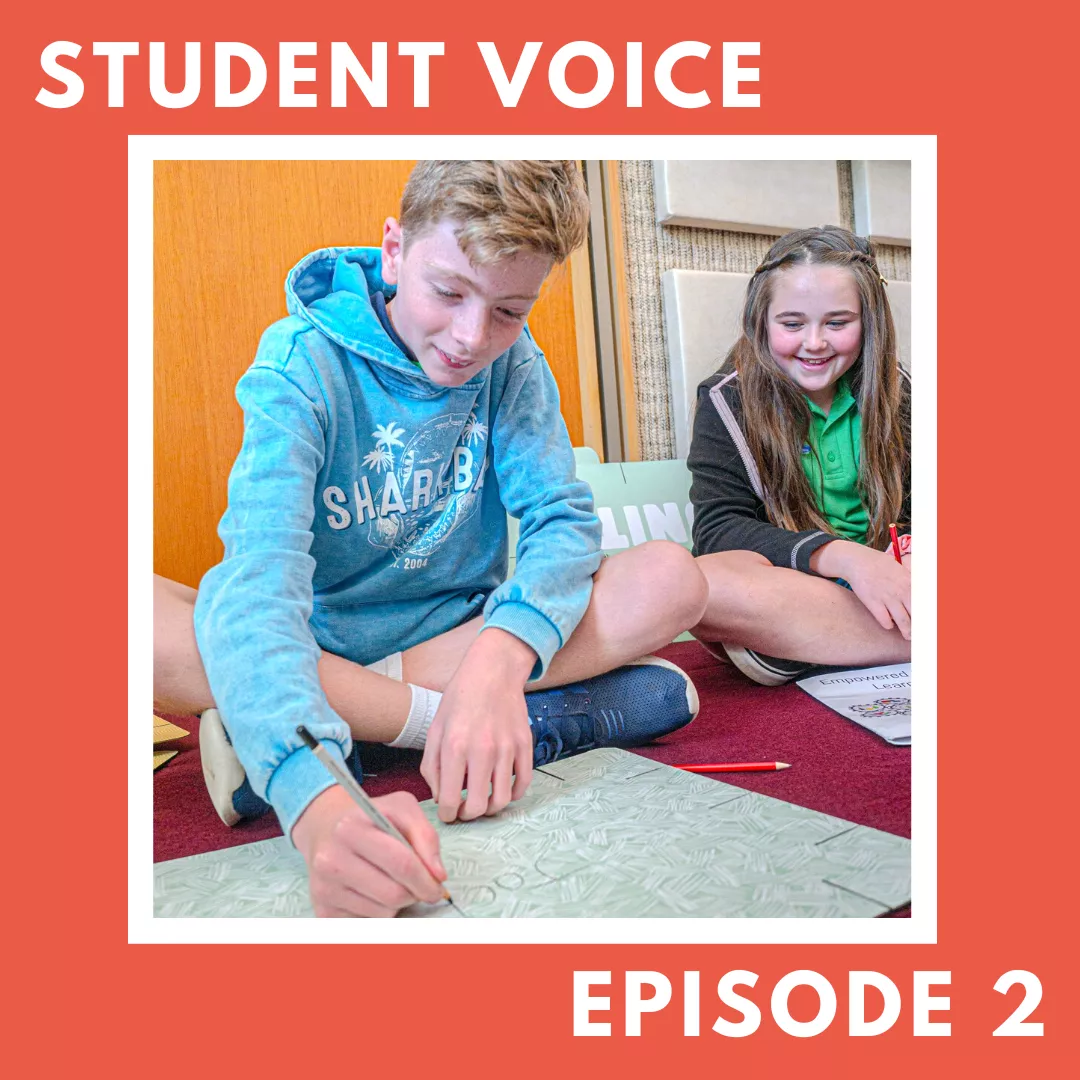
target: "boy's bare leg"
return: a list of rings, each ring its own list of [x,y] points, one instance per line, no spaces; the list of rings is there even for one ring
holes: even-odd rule
[[[606,559],[595,576],[590,605],[572,636],[554,658],[544,678],[528,685],[531,690],[556,686],[606,672],[670,642],[679,633],[698,622],[706,605],[707,585],[690,553],[670,541],[653,541]],[[402,682],[378,674],[341,657],[324,653],[319,664],[320,680],[332,709],[348,723],[354,737],[365,742],[390,742],[401,733],[412,701],[408,682],[442,692],[484,623],[478,618],[402,653]],[[214,704],[197,647],[193,624],[196,590],[154,575],[154,705],[162,711],[183,714],[199,713]]]
[[[601,674],[663,647],[700,620],[708,598],[707,584],[689,552],[671,541],[651,541],[605,559],[595,577],[590,605],[575,631],[554,658],[544,678],[530,685],[529,689],[556,686]]]
[[[529,690],[559,686],[604,673],[664,646],[699,620],[707,600],[707,585],[690,553],[671,541],[651,541],[605,559],[595,576],[589,607],[574,632],[553,659],[544,677],[528,684]],[[445,688],[484,623],[478,618],[403,653],[403,671],[405,680],[440,691]]]
[[[198,714],[214,704],[195,639],[193,615],[197,592],[193,588],[155,574],[153,580],[153,640],[154,664],[153,677],[154,707],[156,711],[184,715]]]
[[[200,713],[214,704],[197,646],[193,620],[196,590],[156,575],[154,579],[154,705],[161,711],[184,715]],[[362,741],[390,742],[401,732],[410,709],[411,691],[407,685],[335,655],[324,653],[319,663],[320,681],[335,712],[348,722],[353,735]]]
[[[910,644],[897,629],[884,630],[855,594],[828,579],[772,565],[764,556],[747,550],[704,555],[696,560],[709,585],[709,601],[701,621],[690,631],[702,641],[734,643],[778,658],[830,665],[868,666],[910,661]]]

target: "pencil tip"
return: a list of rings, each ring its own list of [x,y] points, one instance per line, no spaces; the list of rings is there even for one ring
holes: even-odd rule
[[[776,767],[777,770],[790,768],[791,767],[789,763],[777,762]]]

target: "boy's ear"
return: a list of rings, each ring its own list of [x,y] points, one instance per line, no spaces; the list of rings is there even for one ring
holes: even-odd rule
[[[401,228],[399,222],[394,217],[388,217],[385,221],[381,246],[382,258],[382,279],[387,284],[398,284],[400,264],[403,256],[403,240]]]

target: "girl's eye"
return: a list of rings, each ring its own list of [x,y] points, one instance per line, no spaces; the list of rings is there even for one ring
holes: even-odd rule
[[[784,328],[790,331],[795,331],[801,328],[801,324],[797,323],[790,322],[781,324]]]
[[[847,322],[841,321],[835,321],[828,324],[831,328],[836,329],[841,329],[848,325]]]

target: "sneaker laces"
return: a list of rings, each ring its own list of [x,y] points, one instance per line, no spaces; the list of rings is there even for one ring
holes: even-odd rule
[[[545,765],[557,760],[562,750],[563,742],[558,732],[545,726],[545,730],[541,731],[537,728],[534,750],[534,765]]]
[[[583,688],[570,687],[556,700],[557,708],[551,710],[551,702],[541,705],[543,712],[532,717],[531,724],[534,734],[534,762],[540,765],[547,764],[563,756],[592,749],[599,742],[603,743],[624,735],[627,725],[621,709],[599,709],[594,716],[590,712],[591,699]]]

